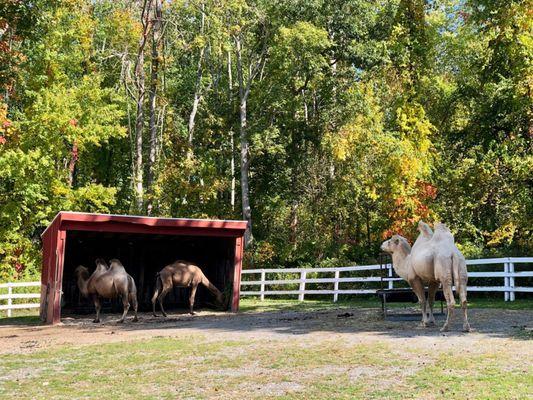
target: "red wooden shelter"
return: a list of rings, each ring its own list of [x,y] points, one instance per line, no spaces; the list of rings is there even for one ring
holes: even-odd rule
[[[140,309],[149,309],[157,272],[167,265],[178,259],[188,260],[200,266],[209,280],[221,290],[232,293],[230,309],[237,312],[239,305],[240,282],[246,221],[169,218],[66,212],[59,212],[52,222],[42,234],[43,248],[43,261],[41,283],[41,320],[52,325],[60,322],[62,312],[75,313],[94,309],[87,300],[82,300],[76,286],[74,270],[78,265],[84,265],[92,271],[95,267],[94,260],[99,257],[106,259],[119,258],[136,282]],[[175,289],[165,299],[165,308],[186,307],[186,297],[182,289]],[[201,305],[213,300],[208,291],[199,288],[195,304]]]

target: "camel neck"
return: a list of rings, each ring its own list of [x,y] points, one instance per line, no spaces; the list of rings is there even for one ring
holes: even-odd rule
[[[400,252],[396,252],[392,255],[393,267],[398,276],[400,276],[402,279],[407,280],[408,273],[407,262],[407,258],[410,255],[403,251],[398,251]]]

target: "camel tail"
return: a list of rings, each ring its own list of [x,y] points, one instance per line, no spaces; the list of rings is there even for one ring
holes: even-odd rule
[[[461,293],[462,287],[462,283],[460,278],[460,274],[459,270],[460,266],[460,260],[458,255],[454,253],[453,253],[451,257],[452,259],[452,263],[453,281],[455,286],[456,292],[457,294]]]
[[[203,275],[202,280],[202,284],[212,293],[218,298],[216,299],[221,299],[223,296],[221,291],[219,290]]]
[[[128,293],[131,294],[136,295],[136,285],[134,280],[129,274],[128,277]]]
[[[154,306],[155,306],[155,303],[159,294],[162,290],[162,282],[159,271],[156,275],[156,281],[155,290],[151,301]]]

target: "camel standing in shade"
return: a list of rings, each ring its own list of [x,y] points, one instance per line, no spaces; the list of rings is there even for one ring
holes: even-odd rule
[[[190,303],[190,314],[195,315],[193,310],[195,299],[196,291],[199,284],[204,285],[210,292],[214,294],[218,303],[223,305],[223,295],[206,277],[199,267],[187,261],[179,260],[165,267],[157,274],[156,281],[156,288],[152,298],[153,311],[153,315],[157,316],[155,312],[155,304],[158,300],[163,316],[167,316],[163,307],[163,300],[167,293],[174,287],[191,287],[189,299]]]
[[[88,268],[80,265],[76,268],[75,272],[79,289],[83,296],[92,298],[95,305],[96,312],[96,316],[93,322],[97,323],[100,322],[101,298],[112,299],[121,296],[123,305],[123,314],[121,318],[118,322],[123,323],[131,304],[134,309],[134,317],[133,322],[137,322],[137,311],[138,307],[136,286],[132,277],[128,274],[120,261],[116,259],[111,259],[109,268],[103,259],[96,259],[97,268],[89,278]]]
[[[464,316],[463,330],[469,331],[470,327],[467,319],[466,300],[467,273],[465,259],[455,245],[449,229],[443,224],[437,223],[435,227],[435,234],[428,225],[420,221],[419,226],[420,235],[412,248],[404,237],[395,235],[381,245],[381,249],[391,254],[393,259],[393,267],[398,275],[408,282],[417,296],[421,305],[422,313],[422,325],[426,326],[434,322],[433,311],[433,306],[436,290],[441,283],[447,304],[447,319],[441,331],[448,330],[454,310],[455,302],[452,289],[454,282],[459,294]],[[424,284],[428,285],[428,303],[425,299]],[[427,302],[429,306],[430,312],[428,317],[426,310]]]

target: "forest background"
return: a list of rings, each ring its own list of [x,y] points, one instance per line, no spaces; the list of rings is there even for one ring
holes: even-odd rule
[[[533,68],[532,1],[503,0],[89,0],[1,0],[0,5],[0,280],[34,279],[40,271],[40,235],[59,210],[196,218],[248,219],[246,267],[333,266],[352,261],[361,263],[374,261],[382,240],[395,232],[414,238],[418,219],[448,223],[467,258],[492,255],[532,255],[532,207]]]

